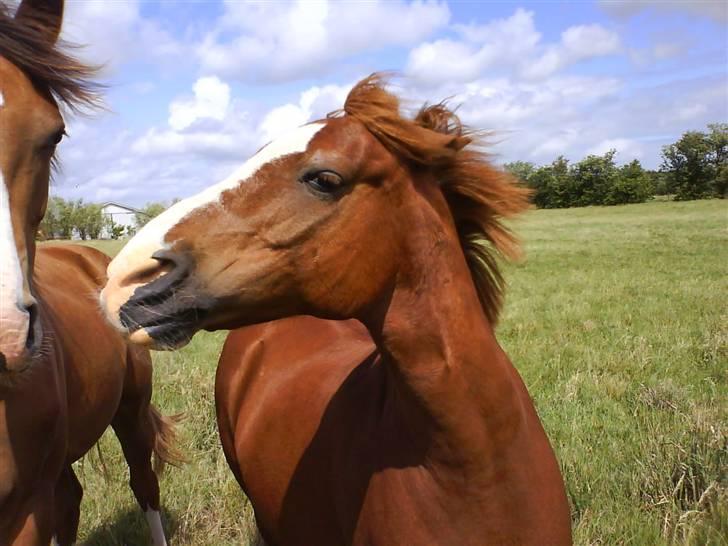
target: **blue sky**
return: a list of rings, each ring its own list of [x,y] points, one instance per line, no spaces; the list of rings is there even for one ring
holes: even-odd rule
[[[64,169],[52,190],[58,195],[92,201],[116,201],[132,205],[187,196],[224,177],[270,138],[340,107],[350,85],[375,70],[394,70],[401,74],[394,86],[411,107],[451,96],[467,124],[494,132],[492,151],[498,163],[520,159],[545,164],[561,154],[572,160],[615,148],[622,163],[638,158],[649,168],[659,167],[661,146],[677,139],[685,130],[702,129],[710,122],[728,121],[728,3],[722,1],[454,2],[437,1],[281,2],[159,2],[82,0],[68,2],[63,39],[86,46],[76,53],[92,62],[105,64],[101,79],[108,84],[106,111],[68,120],[70,138],[59,148]]]

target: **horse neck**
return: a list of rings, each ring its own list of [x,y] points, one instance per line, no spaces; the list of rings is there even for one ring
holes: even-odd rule
[[[429,438],[429,457],[464,469],[470,464],[480,465],[487,455],[498,449],[508,447],[524,419],[522,383],[495,338],[493,330],[481,307],[471,275],[454,229],[447,221],[434,222],[430,214],[411,224],[403,251],[403,261],[394,289],[380,306],[375,320],[364,320],[382,355],[405,427]]]

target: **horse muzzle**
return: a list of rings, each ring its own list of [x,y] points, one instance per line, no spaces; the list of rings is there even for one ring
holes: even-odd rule
[[[112,276],[101,294],[101,304],[112,324],[133,343],[155,349],[169,350],[178,348],[186,344],[198,330],[213,302],[212,298],[207,298],[193,288],[194,282],[190,274],[192,269],[189,257],[166,250],[153,253],[152,261],[120,278]]]
[[[20,372],[30,366],[31,359],[39,348],[42,337],[42,327],[38,315],[38,307],[36,303],[32,303],[26,309],[21,309],[13,305],[0,309],[0,373],[7,372]]]

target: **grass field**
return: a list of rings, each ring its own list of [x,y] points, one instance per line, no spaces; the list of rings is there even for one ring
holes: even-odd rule
[[[683,203],[662,202],[616,207],[531,212],[515,225],[525,244],[527,257],[522,263],[508,267],[509,293],[498,336],[526,381],[560,460],[571,501],[576,544],[584,545],[728,544],[728,311],[726,307],[728,203],[715,200]],[[179,432],[190,462],[181,469],[170,468],[161,482],[167,529],[174,545],[215,545],[248,544],[252,533],[252,510],[229,472],[221,451],[214,421],[213,390],[214,372],[224,333],[198,335],[184,351],[155,354],[156,404],[166,413],[186,413]],[[101,443],[104,463],[95,452],[78,465],[85,492],[82,510],[81,543],[92,545],[147,544],[147,526],[126,485],[126,471],[115,438],[108,433]],[[93,244],[113,254],[121,246],[113,241]]]

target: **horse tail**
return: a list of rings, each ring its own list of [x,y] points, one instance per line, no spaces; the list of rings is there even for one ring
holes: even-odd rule
[[[149,415],[154,434],[154,442],[153,446],[154,460],[154,471],[158,476],[161,475],[166,464],[178,467],[185,463],[186,459],[179,446],[178,436],[176,428],[178,423],[183,419],[182,414],[167,416],[163,415],[158,409],[151,404],[149,406]]]

